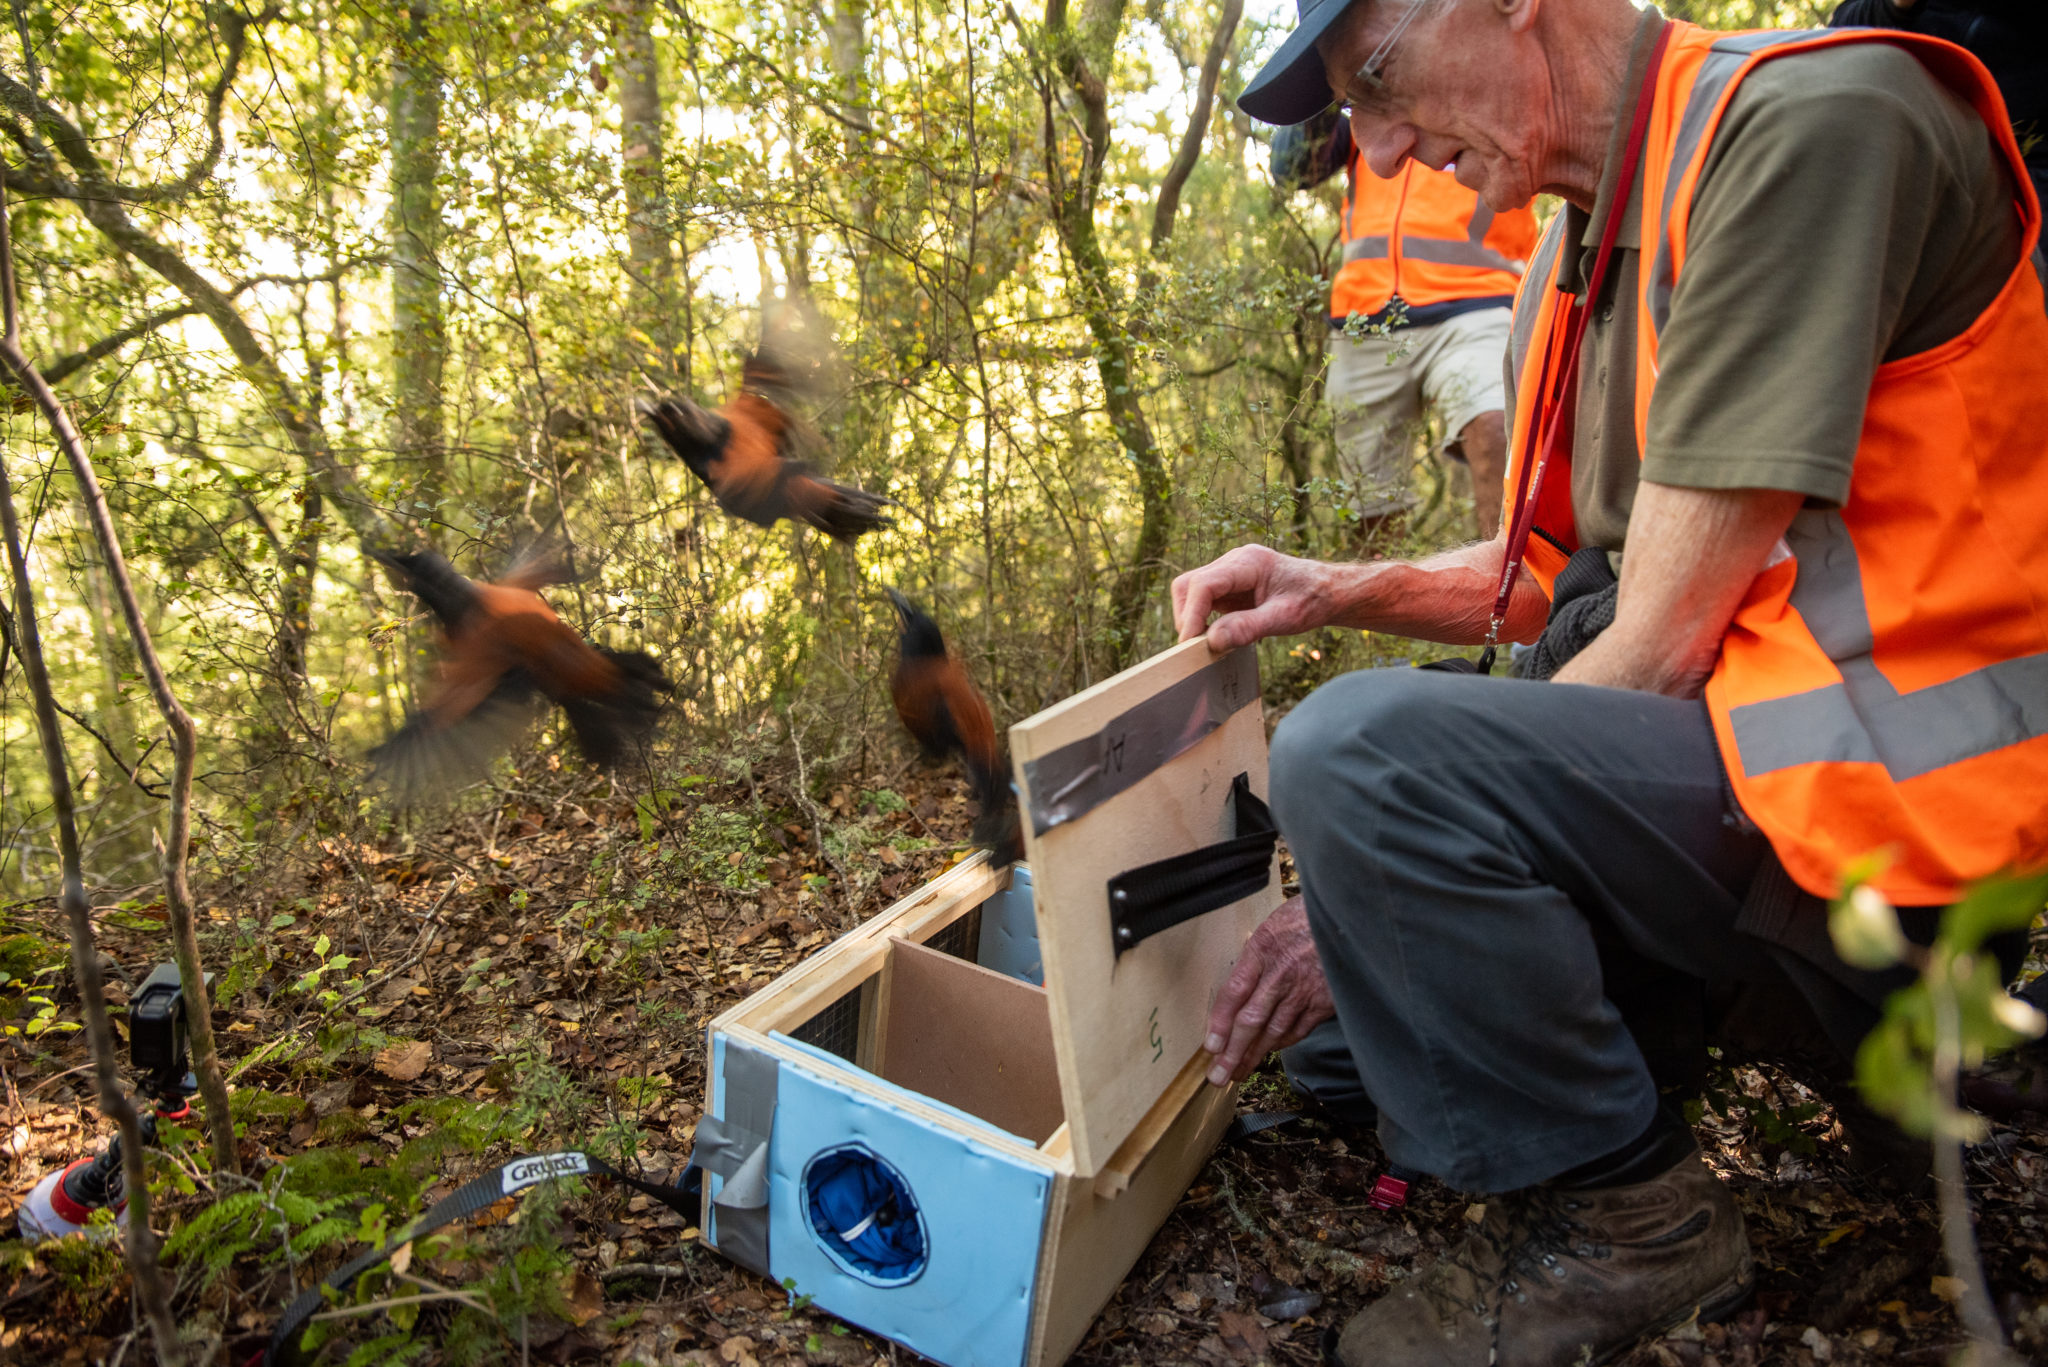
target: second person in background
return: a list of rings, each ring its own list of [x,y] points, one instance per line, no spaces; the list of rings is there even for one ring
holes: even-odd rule
[[[1354,148],[1349,126],[1331,112],[1309,123],[1279,129],[1271,147],[1275,185],[1288,189],[1310,188],[1343,170],[1349,181],[1342,211],[1342,259],[1330,297],[1331,349],[1326,387],[1332,410],[1339,470],[1354,486],[1360,538],[1370,549],[1414,503],[1408,459],[1413,428],[1427,407],[1436,409],[1446,435],[1444,452],[1469,465],[1479,536],[1490,539],[1498,529],[1505,464],[1503,366],[1514,294],[1539,232],[1529,207],[1496,214],[1446,171],[1407,162],[1392,180],[1374,175]]]

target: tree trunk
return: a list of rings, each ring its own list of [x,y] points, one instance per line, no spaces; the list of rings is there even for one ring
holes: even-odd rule
[[[391,150],[391,213],[393,398],[391,440],[398,457],[417,472],[419,498],[436,505],[446,486],[443,397],[447,339],[438,258],[441,223],[439,196],[441,85],[432,31],[433,0],[410,0],[399,29],[392,62],[389,107]]]
[[[1076,31],[1068,22],[1066,0],[1047,0],[1046,37],[1050,57],[1065,86],[1080,107],[1083,128],[1078,168],[1069,173],[1058,130],[1065,124],[1050,85],[1043,92],[1047,169],[1054,199],[1054,222],[1076,276],[1077,304],[1095,341],[1095,359],[1112,428],[1137,475],[1141,520],[1138,536],[1114,590],[1112,664],[1118,670],[1136,656],[1138,631],[1160,573],[1173,525],[1171,478],[1133,384],[1133,341],[1121,322],[1122,307],[1095,227],[1094,207],[1111,135],[1105,80],[1097,72],[1108,68],[1125,9],[1125,0],[1094,0]]]
[[[665,121],[659,59],[651,27],[652,7],[648,0],[623,0],[616,27],[617,80],[622,129],[622,176],[627,208],[629,319],[658,349],[657,372],[667,378],[678,372],[673,262],[664,158]]]

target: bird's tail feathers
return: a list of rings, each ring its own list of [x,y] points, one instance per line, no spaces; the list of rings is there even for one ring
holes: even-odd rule
[[[834,539],[851,543],[865,533],[895,526],[894,520],[881,511],[885,507],[898,506],[895,500],[834,481],[812,476],[830,495],[803,509],[803,520]]]
[[[588,759],[602,767],[613,767],[645,747],[652,735],[663,708],[662,697],[674,690],[655,659],[643,652],[597,648],[615,667],[616,679],[611,689],[602,694],[565,698],[560,700],[580,748]]]
[[[1000,867],[1023,859],[1024,849],[1018,798],[1003,767],[980,764],[968,758],[966,764],[978,811],[970,836],[974,843],[991,850],[991,861]]]

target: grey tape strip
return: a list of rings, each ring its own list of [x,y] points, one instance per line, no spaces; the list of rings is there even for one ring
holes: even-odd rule
[[[1259,699],[1259,680],[1256,650],[1241,647],[1112,720],[1094,735],[1072,743],[1024,765],[1034,833],[1040,835],[1081,815],[1136,784],[1221,726],[1233,713]]]
[[[705,1167],[725,1179],[712,1203],[715,1208],[714,1236],[720,1253],[765,1276],[769,1275],[768,1138],[772,1133],[778,1083],[778,1061],[727,1036],[724,1049],[724,1117],[699,1123],[698,1142],[731,1145],[737,1140],[753,1140],[749,1148],[723,1147],[715,1151],[720,1163],[730,1164],[730,1172],[711,1167],[707,1153]]]
[[[767,1135],[737,1127],[729,1121],[713,1117],[705,1117],[696,1128],[692,1160],[699,1167],[724,1179],[731,1179],[752,1152],[765,1146]]]

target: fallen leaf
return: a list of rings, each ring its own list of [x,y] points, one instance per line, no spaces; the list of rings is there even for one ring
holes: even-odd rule
[[[1139,1319],[1135,1326],[1142,1332],[1152,1336],[1162,1336],[1174,1332],[1178,1327],[1178,1322],[1173,1315],[1163,1312],[1154,1312]]]
[[[1169,1298],[1175,1309],[1183,1314],[1193,1314],[1200,1310],[1202,1297],[1192,1291],[1175,1291]]]
[[[1966,1289],[1963,1281],[1955,1276],[1936,1275],[1931,1278],[1930,1289],[1934,1295],[1951,1304],[1959,1304]]]
[[[1219,1316],[1218,1329],[1227,1350],[1239,1361],[1250,1361],[1265,1354],[1269,1346],[1267,1336],[1257,1317],[1233,1311],[1225,1311]]]
[[[389,1262],[391,1272],[396,1275],[404,1275],[410,1268],[414,1247],[413,1243],[409,1240],[392,1253]]]
[[[595,1279],[578,1269],[570,1272],[563,1280],[563,1292],[573,1324],[580,1327],[601,1315],[604,1309],[602,1285]]]
[[[743,1335],[734,1335],[727,1338],[720,1343],[718,1351],[720,1359],[733,1367],[758,1367],[758,1361],[753,1351],[755,1344],[750,1337]]]
[[[415,1080],[423,1073],[431,1057],[431,1044],[425,1040],[392,1045],[376,1054],[374,1066],[377,1072],[395,1081],[408,1082]]]

